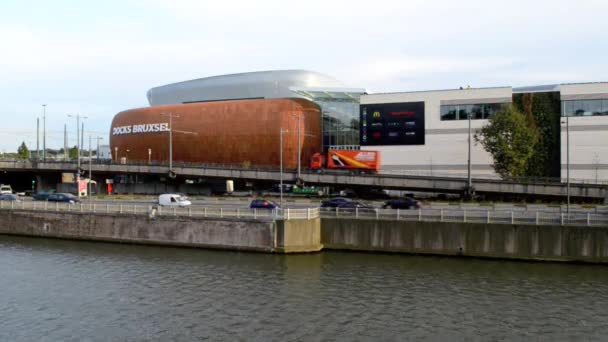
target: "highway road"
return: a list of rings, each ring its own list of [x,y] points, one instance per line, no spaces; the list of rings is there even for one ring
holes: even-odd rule
[[[498,203],[459,203],[437,202],[423,202],[423,209],[463,209],[489,211],[531,211],[554,212],[566,212],[566,205],[536,204]],[[248,208],[253,197],[226,197],[222,196],[214,197],[196,197],[189,197],[192,202],[193,206],[199,207],[220,208]],[[134,196],[130,198],[121,197],[117,198],[104,197],[91,199],[95,203],[102,204],[149,205],[153,205],[157,203],[157,196]],[[283,202],[283,208],[312,208],[320,206],[322,199],[297,198],[285,196]],[[570,207],[570,212],[586,212],[602,214],[608,214],[608,205],[581,205],[575,204]],[[360,200],[356,200],[376,208],[381,208],[385,200]],[[278,197],[264,197],[278,203],[280,201]],[[28,201],[32,201],[30,197],[24,197],[23,200]],[[88,199],[83,199],[83,203],[87,203]]]

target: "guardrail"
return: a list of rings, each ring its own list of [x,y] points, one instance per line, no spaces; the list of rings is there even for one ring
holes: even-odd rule
[[[301,208],[271,209],[226,208],[191,206],[187,207],[165,207],[153,205],[123,204],[97,203],[93,202],[72,204],[68,203],[34,201],[30,202],[0,201],[0,210],[25,210],[59,212],[72,212],[139,215],[146,216],[166,216],[189,217],[221,218],[277,219],[290,220],[324,218],[345,218],[408,221],[476,223],[497,224],[552,225],[599,226],[608,226],[608,215],[602,214],[573,212],[569,213],[533,211],[500,210],[496,211],[467,209],[414,209],[410,210],[392,209],[351,208],[345,209],[335,208]]]
[[[422,170],[396,169],[381,170],[378,175],[374,174],[357,174],[360,176],[377,177],[379,175],[383,176],[404,177],[413,177],[455,179],[466,180],[467,175],[463,173],[437,172]],[[203,163],[177,161],[173,161],[172,168],[197,168],[227,170],[254,171],[278,171],[277,165],[255,165],[255,166],[239,164]],[[512,177],[506,179],[494,174],[484,174],[480,175],[473,175],[473,181],[488,181],[533,184],[539,183],[548,184],[562,184],[567,182],[567,178],[551,177]],[[125,162],[116,161],[108,159],[94,159],[90,160],[93,165],[106,165],[168,167],[169,165],[168,161],[161,161],[153,160],[149,161],[137,160],[129,160]],[[67,160],[60,159],[56,160],[48,159],[44,161],[33,158],[29,159],[0,158],[0,162],[7,162],[15,164],[22,164],[26,162],[36,164],[40,163],[53,164],[61,164],[70,163],[75,165],[77,161],[73,159]],[[608,180],[604,179],[588,179],[570,178],[571,185],[608,185]],[[343,175],[345,171],[341,170],[324,169],[321,173]],[[304,166],[301,173],[317,173],[322,171],[317,170],[313,170]],[[83,169],[87,169],[88,159],[86,161],[81,159]],[[295,172],[297,169],[289,169],[285,168],[283,172]]]
[[[25,210],[59,212],[77,212],[90,213],[123,214],[141,215],[154,217],[155,216],[201,217],[208,218],[235,218],[268,219],[296,220],[301,219],[312,219],[320,217],[320,208],[284,209],[226,208],[192,206],[186,207],[165,207],[154,205],[122,204],[111,204],[107,203],[103,204],[91,202],[85,203],[66,203],[42,201],[22,202],[13,201],[9,202],[4,201],[0,201],[0,209],[7,210]]]
[[[512,211],[502,210],[498,211],[459,209],[417,209],[407,210],[355,208],[342,209],[338,208],[320,208],[321,218],[343,218],[410,221],[475,223],[498,224],[549,225],[603,226],[608,227],[608,215],[589,213],[568,213],[533,211]]]

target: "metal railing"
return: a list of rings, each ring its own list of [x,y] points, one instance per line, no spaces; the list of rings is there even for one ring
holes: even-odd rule
[[[21,202],[11,201],[0,201],[0,209],[5,210],[26,210],[56,212],[72,212],[111,214],[123,214],[140,215],[152,217],[159,216],[194,217],[213,218],[237,218],[260,219],[279,219],[286,220],[313,219],[321,217],[319,208],[255,209],[257,208],[226,208],[194,206],[184,207],[165,207],[154,205],[97,203],[93,202],[81,203],[66,203],[42,201]]]
[[[514,211],[502,210],[498,211],[466,209],[415,209],[409,210],[354,208],[343,209],[335,208],[321,208],[321,218],[346,218],[402,221],[439,222],[477,223],[496,224],[551,225],[601,226],[608,226],[608,215],[589,213],[569,213],[534,211]]]

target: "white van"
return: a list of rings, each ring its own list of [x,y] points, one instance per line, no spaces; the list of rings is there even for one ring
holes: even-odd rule
[[[13,193],[12,189],[10,185],[6,185],[2,184],[1,186],[0,184],[0,194],[11,194]]]
[[[191,201],[187,199],[188,198],[184,196],[179,194],[161,194],[158,199],[158,204],[162,206],[163,206],[186,207],[191,205]]]

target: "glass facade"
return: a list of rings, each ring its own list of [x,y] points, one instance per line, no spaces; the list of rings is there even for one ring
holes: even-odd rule
[[[346,100],[315,99],[314,102],[320,106],[322,112],[323,148],[325,152],[329,147],[356,148],[359,146],[360,108],[358,99]]]
[[[441,121],[452,120],[468,120],[468,115],[471,115],[471,120],[480,119],[488,119],[494,115],[504,107],[507,103],[493,103],[489,104],[478,104],[456,105],[441,105]]]
[[[608,99],[600,99],[596,100],[574,100],[562,101],[562,116],[593,116],[608,115]]]

